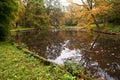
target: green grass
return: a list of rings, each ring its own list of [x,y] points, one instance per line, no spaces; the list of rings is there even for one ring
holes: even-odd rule
[[[90,75],[85,73],[85,72],[84,68],[80,67],[79,66],[79,65],[73,63],[67,64],[69,63],[65,64],[65,67],[61,67],[58,65],[50,64],[46,64],[42,61],[38,59],[37,59],[29,54],[25,54],[23,50],[21,50],[17,49],[15,45],[11,45],[10,43],[4,42],[0,42],[0,80],[97,80],[93,77],[90,77]]]
[[[20,31],[29,30],[33,30],[35,28],[18,28],[10,30],[11,31]]]
[[[104,27],[103,24],[100,24],[102,30],[106,32],[109,32],[120,33],[120,25],[108,24]],[[95,29],[93,30],[97,29],[96,25],[91,25],[91,29]]]
[[[105,31],[113,32],[120,33],[120,25],[118,25],[108,24],[107,27],[104,28],[104,32]]]
[[[65,26],[65,28],[77,28],[79,26]]]
[[[67,29],[78,28],[78,26],[68,26],[62,25],[58,27],[60,28],[58,29]],[[54,29],[55,27],[56,26],[51,26],[51,29]]]
[[[58,67],[59,66],[50,65],[46,65],[37,59],[30,55],[24,54],[24,52],[19,50],[14,46],[8,43],[2,43],[4,42],[0,43],[0,80],[76,80],[74,79],[75,77],[70,74],[70,73],[65,70]]]
[[[78,28],[80,26],[62,26],[59,28],[66,29]]]

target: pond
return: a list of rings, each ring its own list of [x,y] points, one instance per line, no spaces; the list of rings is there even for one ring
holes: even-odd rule
[[[58,30],[54,29],[56,30],[34,30],[22,32],[16,32],[16,34],[14,35],[12,35],[17,43],[23,43],[27,45],[30,50],[35,52],[41,56],[42,56],[47,59],[58,64],[65,64],[63,63],[67,60],[70,60],[74,62],[78,62],[91,74],[99,77],[103,77],[107,80],[120,80],[120,36],[105,35],[101,34],[93,33],[89,33],[81,31],[75,30]]]

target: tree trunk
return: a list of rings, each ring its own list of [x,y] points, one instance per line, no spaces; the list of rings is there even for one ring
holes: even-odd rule
[[[97,35],[97,36],[92,44],[90,48],[90,50],[92,50],[95,44],[98,40],[100,36],[101,35]]]
[[[100,30],[100,27],[96,19],[95,18],[95,17],[92,13],[91,15],[92,17],[96,26],[97,26],[97,29]]]
[[[93,0],[89,1],[90,0],[87,0],[88,4],[88,7],[87,4],[83,1],[85,0],[81,0],[83,4],[84,4],[86,9],[89,11],[91,11],[93,8]],[[91,14],[92,19],[93,17],[94,23],[97,27],[98,30],[100,30],[100,27],[94,15],[95,14]]]

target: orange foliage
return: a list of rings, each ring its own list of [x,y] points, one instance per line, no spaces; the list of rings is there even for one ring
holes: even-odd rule
[[[79,20],[82,18],[84,18],[85,24],[87,21],[87,23],[86,27],[89,28],[91,23],[94,23],[94,19],[95,20],[97,16],[103,16],[103,17],[107,15],[109,10],[112,8],[112,5],[110,5],[104,0],[87,0],[88,2],[87,3],[82,0],[83,1],[83,5],[84,9],[83,7],[81,11],[76,11],[76,15],[77,13],[76,17],[80,19]],[[92,18],[94,17],[90,15],[94,15],[95,18]],[[92,5],[89,3],[92,2]],[[77,6],[82,6],[80,5],[79,5]],[[74,8],[77,9],[77,7]]]
[[[71,17],[74,19],[74,22],[77,21],[79,26],[82,26],[83,28],[83,26],[87,28],[88,31],[90,29],[90,25],[94,23],[94,22],[97,17],[97,16],[101,16],[101,18],[104,18],[108,13],[108,12],[112,7],[112,5],[110,5],[104,0],[87,0],[87,2],[83,0],[80,0],[84,2],[83,3],[82,5],[75,3],[73,3],[73,0],[66,0],[71,3],[69,6],[68,12],[65,13],[65,18],[68,19]],[[92,14],[93,16],[91,16]],[[94,16],[94,18],[92,17]]]

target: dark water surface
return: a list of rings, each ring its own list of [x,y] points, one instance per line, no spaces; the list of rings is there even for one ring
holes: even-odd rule
[[[95,34],[95,35],[88,33],[79,31],[65,30],[61,31],[55,30],[50,31],[44,30],[40,31],[32,30],[33,31],[20,32],[16,32],[16,34],[12,36],[14,37],[16,42],[19,43],[23,43],[27,45],[31,51],[33,51],[46,58],[49,59],[49,60],[59,64],[64,64],[64,61],[68,60],[68,59],[75,62],[79,62],[81,64],[87,69],[89,73],[93,74],[96,76],[104,77],[107,80],[120,80],[120,36],[114,36],[99,34]]]

